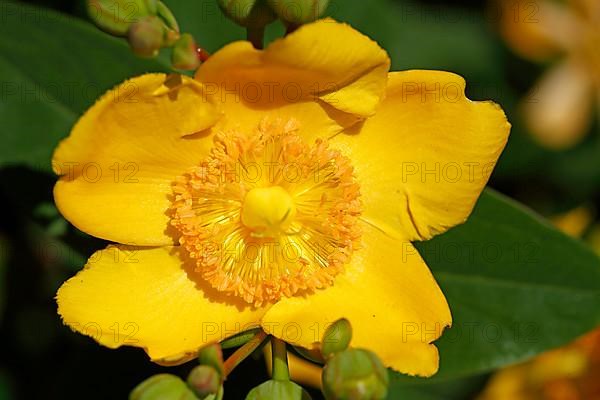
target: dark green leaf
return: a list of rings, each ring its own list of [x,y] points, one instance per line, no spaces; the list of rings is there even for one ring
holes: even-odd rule
[[[157,61],[141,60],[132,55],[125,42],[108,36],[89,23],[45,9],[29,7],[8,2],[0,2],[2,9],[0,27],[0,111],[2,145],[0,149],[0,166],[11,164],[26,164],[33,168],[49,171],[52,152],[59,140],[67,135],[73,123],[103,93],[123,80],[145,72],[168,70],[166,66]]]
[[[391,400],[399,399],[406,400],[459,400],[472,399],[483,387],[487,380],[487,376],[477,376],[443,382],[438,382],[430,383],[425,381],[420,384],[410,385],[397,384],[393,383],[389,386],[387,399]]]
[[[600,261],[594,253],[580,242],[559,232],[531,212],[511,200],[488,190],[482,196],[468,222],[432,240],[416,244],[447,297],[454,317],[453,325],[438,342],[441,358],[439,374],[428,380],[409,378],[394,373],[395,384],[433,383],[480,374],[504,366],[522,361],[542,352],[569,342],[600,324]]]

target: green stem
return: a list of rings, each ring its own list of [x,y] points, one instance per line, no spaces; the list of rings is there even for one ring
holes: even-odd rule
[[[259,327],[254,329],[243,332],[231,337],[224,340],[220,343],[222,349],[226,349],[237,348],[244,345],[249,341],[255,337],[261,330]]]
[[[256,49],[263,49],[264,43],[264,39],[265,27],[263,26],[261,27],[248,27],[247,30],[247,40],[251,42]]]
[[[274,380],[281,381],[289,381],[290,377],[289,372],[287,357],[286,343],[283,341],[274,337],[271,338],[272,350],[272,371],[273,369],[272,377]]]
[[[260,332],[256,333],[256,335],[242,346],[235,351],[224,363],[224,375],[228,376],[230,372],[234,370],[240,363],[250,355],[259,347],[264,343],[267,338],[267,334],[261,330]]]

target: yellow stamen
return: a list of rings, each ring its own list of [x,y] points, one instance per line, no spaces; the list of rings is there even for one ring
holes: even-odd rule
[[[360,241],[360,231],[357,222],[361,209],[359,188],[348,160],[322,140],[317,140],[313,146],[307,146],[297,133],[297,123],[293,120],[285,122],[279,120],[272,122],[263,121],[255,132],[248,135],[235,131],[218,133],[215,137],[215,145],[205,162],[177,179],[173,188],[175,199],[173,205],[172,223],[180,233],[180,243],[196,261],[196,272],[218,290],[241,297],[248,302],[259,305],[305,290],[313,290],[331,285],[336,274],[343,270]]]

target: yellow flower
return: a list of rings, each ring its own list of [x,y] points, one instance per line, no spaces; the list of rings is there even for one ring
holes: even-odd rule
[[[582,236],[590,226],[594,219],[594,212],[592,208],[586,205],[581,205],[562,214],[554,216],[550,218],[551,222],[561,231],[569,235],[580,239]]]
[[[600,385],[597,380],[600,369],[600,330],[595,330],[567,346],[545,353],[526,363],[504,369],[494,375],[481,395],[478,400],[503,400],[507,399],[522,400],[586,400],[597,399],[600,392]]]
[[[451,73],[430,71],[388,72],[390,60],[376,43],[346,25],[324,19],[301,28],[262,51],[241,40],[224,47],[199,68],[194,78],[149,74],[129,80],[106,94],[83,116],[56,151],[53,162],[60,179],[55,188],[55,200],[63,215],[82,231],[120,244],[93,254],[84,270],[66,282],[57,293],[59,312],[66,324],[111,348],[126,344],[144,348],[154,362],[175,363],[186,359],[200,347],[259,325],[267,332],[297,346],[316,348],[328,324],[347,317],[354,329],[353,345],[375,351],[386,365],[404,373],[430,376],[438,370],[438,350],[432,343],[452,321],[448,305],[432,275],[410,241],[428,239],[467,219],[506,141],[510,127],[501,109],[491,102],[472,102],[464,96],[465,80]]]
[[[576,145],[589,129],[593,119],[594,107],[600,98],[600,2],[596,0],[567,0],[562,4],[552,0],[499,0],[501,5],[501,33],[509,45],[521,56],[536,61],[559,60],[541,79],[522,104],[525,120],[535,138],[542,144],[550,148],[561,149]]]

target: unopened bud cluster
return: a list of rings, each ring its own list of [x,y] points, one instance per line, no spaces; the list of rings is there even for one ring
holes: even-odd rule
[[[212,344],[200,350],[198,356],[198,360],[200,364],[192,369],[187,378],[187,383],[178,377],[170,374],[161,374],[153,376],[138,385],[131,393],[129,399],[132,400],[165,400],[169,399],[184,400],[221,400],[223,396],[224,366],[221,348],[218,344]]]
[[[199,49],[193,37],[186,33],[180,33],[179,26],[173,14],[165,4],[159,0],[88,0],[88,13],[96,25],[110,34],[126,38],[133,52],[137,55],[143,57],[156,57],[161,49],[168,47],[172,48],[171,60],[174,68],[188,70],[197,68],[201,62],[198,55]]]
[[[323,338],[321,349],[322,355],[327,361],[322,373],[323,392],[327,400],[377,400],[386,398],[389,381],[388,371],[379,359],[373,352],[363,349],[353,349],[348,347],[352,337],[352,330],[349,321],[341,319],[330,326],[326,331]]]
[[[246,400],[311,400],[310,395],[300,386],[290,381],[274,380],[270,380],[265,382],[251,390],[246,397]]]
[[[197,400],[197,398],[184,382],[179,377],[169,374],[159,374],[151,377],[139,384],[131,393],[128,400],[162,400],[167,399],[190,400]]]
[[[274,21],[279,18],[285,24],[289,26],[296,26],[316,20],[324,13],[329,3],[329,0],[218,0],[218,4],[226,16],[240,25],[249,28],[261,28]]]

